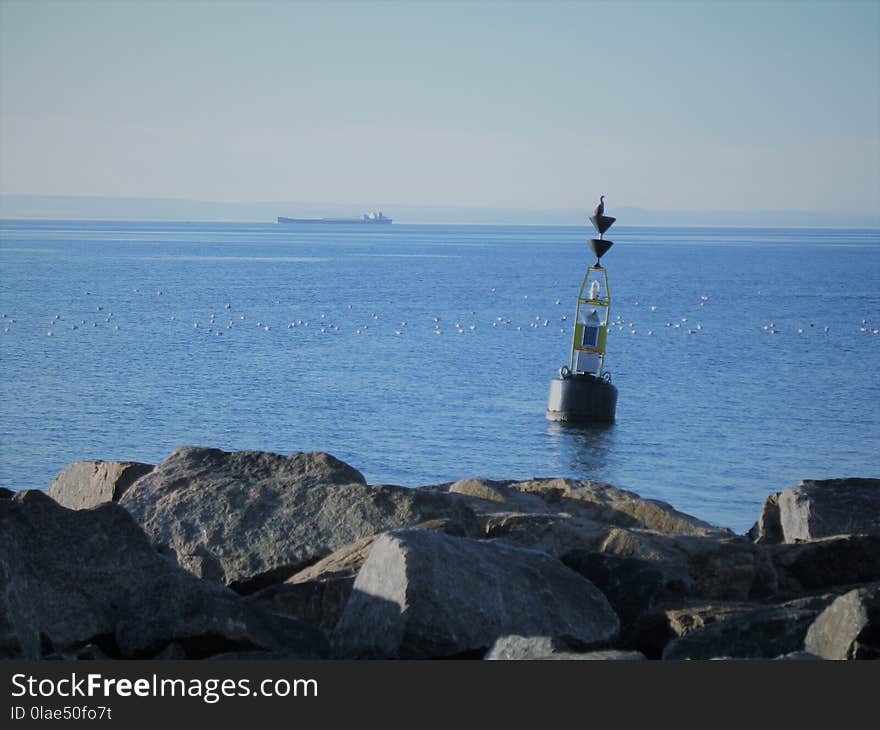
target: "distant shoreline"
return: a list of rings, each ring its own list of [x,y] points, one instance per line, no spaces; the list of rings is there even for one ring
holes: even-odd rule
[[[382,210],[399,225],[440,225],[575,226],[588,225],[587,220],[595,202],[591,197],[576,206],[555,208],[434,204],[412,204],[382,200],[331,202],[262,201],[249,203],[160,198],[2,194],[0,198],[0,220],[23,220],[212,223],[274,223],[280,215],[293,218],[326,218],[349,217],[353,211]],[[880,211],[802,210],[659,210],[627,205],[625,200],[606,198],[609,209],[618,220],[618,225],[683,228],[787,228],[880,229]]]
[[[197,219],[107,218],[40,218],[8,217],[0,215],[0,225],[12,223],[132,224],[225,225],[255,225],[280,226],[276,221],[261,219]],[[873,231],[880,232],[880,224],[859,226],[811,225],[791,225],[777,224],[755,225],[711,224],[687,224],[660,223],[631,225],[618,224],[614,230],[677,229],[708,230],[802,230],[806,231],[825,230]],[[525,228],[590,228],[585,214],[584,223],[511,223],[457,222],[396,222],[393,227],[472,227],[487,228],[492,227]],[[337,225],[351,225],[344,222]],[[374,226],[366,229],[374,231]]]

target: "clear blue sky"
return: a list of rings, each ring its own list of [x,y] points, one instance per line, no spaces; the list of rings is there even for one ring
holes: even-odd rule
[[[880,210],[880,4],[875,0],[848,2],[462,2],[179,2],[0,0],[0,192],[6,194],[115,195],[251,202],[273,200],[583,209],[601,191],[619,205],[669,210]]]

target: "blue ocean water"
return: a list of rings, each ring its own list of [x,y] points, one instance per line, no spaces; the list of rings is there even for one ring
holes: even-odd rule
[[[609,336],[607,366],[619,390],[617,422],[610,427],[574,428],[548,423],[544,415],[549,381],[568,360],[575,299],[585,267],[591,263],[585,227],[289,225],[7,221],[0,223],[0,486],[44,489],[58,469],[77,459],[128,459],[156,462],[182,444],[238,449],[327,451],[359,468],[370,482],[415,486],[474,476],[517,478],[562,475],[606,481],[742,532],[753,523],[764,495],[807,478],[880,475],[880,335],[880,231],[613,228],[614,247],[605,258],[613,299],[611,317],[623,319]]]

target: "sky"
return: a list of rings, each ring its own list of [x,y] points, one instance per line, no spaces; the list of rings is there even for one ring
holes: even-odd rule
[[[547,209],[588,208],[604,193],[609,204],[667,211],[880,211],[880,0],[834,1],[548,2],[309,2],[0,0],[0,191],[1,195],[118,196],[226,202],[301,201],[308,203]]]

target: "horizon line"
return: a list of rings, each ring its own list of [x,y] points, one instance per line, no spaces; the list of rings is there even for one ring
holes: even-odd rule
[[[122,217],[118,218],[37,218],[7,217],[0,214],[0,223],[128,223],[151,224],[254,224],[280,226],[279,222],[260,219],[189,219],[161,218],[143,219]],[[683,223],[679,224],[618,224],[616,230],[631,229],[661,228],[670,229],[709,229],[754,230],[771,229],[808,231],[817,229],[863,231],[880,231],[880,224],[873,226],[808,225],[796,226],[770,223],[762,225],[702,224]],[[572,223],[487,223],[465,222],[405,222],[391,224],[399,227],[408,226],[455,227],[459,226],[476,227],[544,228],[572,228],[589,227],[584,224]],[[344,222],[335,225],[346,225]]]
[[[544,208],[402,203],[380,206],[362,203],[316,203],[293,201],[225,202],[200,199],[89,195],[35,195],[2,193],[0,197],[0,221],[93,221],[235,223],[275,223],[280,214],[306,218],[334,217],[338,215],[353,215],[352,211],[387,210],[398,225],[459,225],[578,226],[586,224],[593,207],[573,208]],[[619,220],[618,226],[712,228],[837,228],[874,230],[880,227],[880,211],[740,210],[700,210],[654,209],[635,206],[620,206],[611,211]],[[629,215],[633,221],[628,224],[619,219]]]

